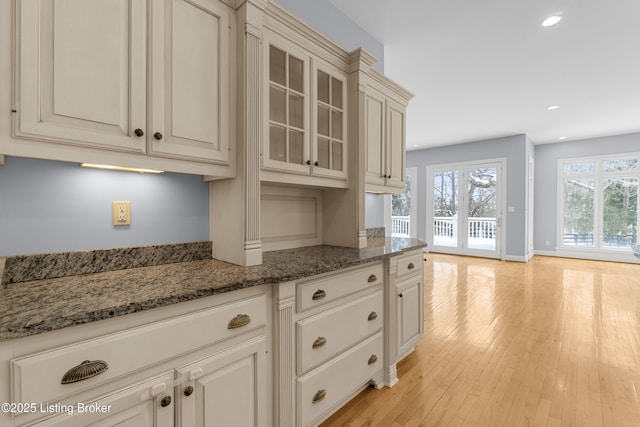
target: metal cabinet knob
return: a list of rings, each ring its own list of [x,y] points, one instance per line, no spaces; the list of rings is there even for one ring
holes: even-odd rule
[[[412,269],[416,267],[414,265],[413,263],[409,263],[407,267],[408,269]]]
[[[401,293],[398,295],[401,299],[403,296],[403,294]]]
[[[160,403],[162,407],[166,407],[170,405],[172,401],[172,400],[171,396],[165,396],[161,401],[161,403]]]
[[[315,166],[319,166],[319,165],[318,161],[315,161],[314,164]]]
[[[158,132],[155,132],[154,134],[154,138],[157,140],[162,140],[163,136],[162,133]]]
[[[184,395],[188,397],[189,396],[193,393],[194,389],[193,386],[187,386],[184,390]]]
[[[138,128],[134,130],[135,135],[138,137],[142,137],[144,135],[144,131],[142,129]]]
[[[369,365],[373,364],[377,362],[377,356],[375,355],[371,355],[369,359],[368,360],[368,365]]]
[[[311,165],[311,161],[309,160],[307,160],[306,163],[307,165]]]
[[[313,294],[312,299],[313,300],[318,300],[322,299],[326,297],[326,292],[323,290],[319,289]]]

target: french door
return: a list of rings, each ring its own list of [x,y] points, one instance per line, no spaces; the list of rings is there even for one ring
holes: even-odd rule
[[[437,252],[498,258],[502,258],[502,220],[504,216],[504,187],[502,177],[505,159],[495,161],[428,166],[427,171],[427,239],[432,251]]]

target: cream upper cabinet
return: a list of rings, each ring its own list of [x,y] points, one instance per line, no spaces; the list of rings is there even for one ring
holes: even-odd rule
[[[315,184],[342,187],[346,186],[347,168],[347,129],[346,102],[347,78],[345,73],[315,57],[296,45],[274,34],[265,36],[265,97],[266,127],[262,157],[263,179],[290,183]],[[325,180],[315,178],[329,178],[337,181]]]
[[[314,79],[312,112],[313,122],[312,153],[312,173],[314,174],[346,179],[347,165],[347,147],[346,134],[347,130],[346,113],[346,94],[347,84],[346,75],[334,67],[312,60],[313,67],[312,74]]]
[[[148,153],[154,155],[191,159],[227,164],[230,156],[229,125],[230,85],[231,41],[233,22],[232,12],[216,0],[163,0],[153,2],[152,19],[151,66],[150,124]]]
[[[146,2],[107,2],[99,0],[72,0],[54,1],[28,0],[16,2],[17,32],[16,107],[17,121],[15,129],[16,135],[73,145],[96,147],[129,152],[145,153],[146,139],[143,135],[146,128]]]
[[[365,179],[367,191],[390,193],[399,193],[405,191],[406,121],[406,106],[412,95],[402,89],[381,75],[373,73],[374,78],[371,83],[366,89],[365,106],[365,114],[366,120],[365,133],[366,166]]]
[[[234,11],[217,0],[104,1],[100,0],[27,0],[16,2],[15,106],[14,131],[16,137],[37,141],[58,143],[44,146],[44,157],[60,160],[97,162],[101,160],[133,166],[138,162],[145,168],[151,162],[171,168],[172,163],[153,159],[181,159],[180,171],[189,172],[188,161],[202,164],[193,173],[233,175],[224,169],[206,168],[203,164],[228,166],[232,157],[232,100],[235,94],[232,76],[235,68],[235,24]],[[29,147],[29,142],[20,140],[22,147]],[[79,148],[72,152],[60,146]],[[13,154],[23,154],[18,147]]]

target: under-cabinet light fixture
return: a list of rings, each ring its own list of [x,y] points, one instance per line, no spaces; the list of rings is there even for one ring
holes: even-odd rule
[[[567,138],[566,136],[562,136],[558,137],[559,140],[563,140]]]
[[[559,23],[562,19],[562,17],[558,15],[554,15],[545,19],[541,24],[543,27],[547,27],[555,25]]]
[[[131,172],[135,172],[143,174],[145,173],[158,174],[162,173],[165,171],[151,169],[137,168],[124,167],[120,166],[108,165],[88,163],[83,163],[79,166],[86,168],[94,168],[99,169],[120,171]]]
[[[548,110],[555,110],[559,108],[559,106],[558,105],[555,105],[547,107]]]

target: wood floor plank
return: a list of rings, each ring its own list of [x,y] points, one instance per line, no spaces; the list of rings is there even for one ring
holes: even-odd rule
[[[425,334],[413,353],[398,364],[399,381],[393,388],[367,389],[325,422],[323,426],[377,426],[390,427],[425,426],[574,426],[615,427],[640,426],[640,265],[535,256],[528,264],[448,255],[427,254],[425,266]]]

